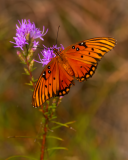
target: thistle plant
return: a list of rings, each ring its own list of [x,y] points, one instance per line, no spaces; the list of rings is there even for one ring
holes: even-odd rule
[[[47,48],[47,47],[43,45],[44,49],[39,53],[41,53],[41,56],[40,55],[40,54],[38,54],[40,61],[35,60],[36,62],[41,63],[42,63],[42,66],[46,65],[50,62],[52,58],[56,56],[54,52],[53,51],[54,48],[60,50],[60,49],[64,50],[64,48],[62,44],[59,45],[62,47],[57,47],[57,45],[53,45],[53,47],[51,47]],[[44,57],[42,58],[41,58],[42,55]]]
[[[16,45],[13,47],[20,49],[20,52],[18,49],[17,54],[21,61],[26,67],[24,67],[24,71],[26,75],[30,76],[30,82],[25,84],[32,86],[33,87],[32,91],[34,89],[36,80],[34,78],[32,74],[32,71],[35,70],[34,65],[35,62],[41,63],[43,65],[41,66],[47,65],[52,58],[56,56],[55,55],[53,52],[53,49],[64,49],[63,45],[62,45],[59,47],[56,46],[58,45],[53,45],[53,47],[51,47],[47,48],[47,47],[43,45],[43,47],[44,49],[38,54],[39,58],[40,61],[35,60],[33,59],[33,55],[36,50],[38,45],[39,45],[39,41],[36,40],[38,39],[42,39],[40,40],[44,41],[43,36],[45,36],[48,31],[48,28],[45,32],[45,27],[43,27],[43,31],[39,30],[41,29],[36,28],[35,24],[30,22],[30,20],[23,20],[20,22],[19,20],[19,25],[16,25],[16,37],[13,37],[15,41],[16,42],[11,42],[13,41],[10,42]],[[54,98],[51,105],[48,100],[46,103],[47,104],[40,107],[42,108],[39,108],[39,111],[41,111],[43,116],[42,118],[43,128],[43,132],[40,138],[38,139],[42,139],[41,147],[41,151],[40,160],[43,160],[45,156],[45,154],[48,150],[57,149],[67,149],[64,147],[55,147],[48,149],[50,148],[46,147],[46,139],[48,138],[52,138],[60,140],[62,140],[61,138],[53,136],[50,135],[49,131],[53,130],[62,126],[69,128],[69,124],[74,123],[74,121],[63,124],[59,122],[54,121],[55,117],[56,119],[56,113],[55,115],[56,108],[61,101],[62,97],[61,97],[57,100],[58,99]],[[55,127],[49,129],[49,123],[52,123],[56,125]]]
[[[36,28],[35,24],[30,22],[30,20],[22,20],[22,22],[18,21],[20,26],[16,25],[16,37],[13,37],[15,41],[16,42],[12,42],[12,41],[10,42],[15,44],[15,46],[14,47],[22,49],[20,50],[22,51],[17,51],[17,55],[18,55],[22,63],[23,63],[28,66],[26,67],[28,68],[24,68],[25,74],[29,75],[31,79],[28,85],[33,85],[33,87],[35,86],[34,82],[36,81],[32,75],[32,71],[36,68],[32,67],[34,66],[34,63],[33,54],[40,42],[35,40],[39,38],[43,41],[44,40],[43,37],[48,32],[48,28],[45,33],[44,29],[45,31],[45,27],[43,27],[43,31],[40,31],[40,29]]]

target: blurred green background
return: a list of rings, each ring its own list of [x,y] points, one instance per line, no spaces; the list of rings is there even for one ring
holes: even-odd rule
[[[62,44],[65,47],[82,40],[95,37],[106,36],[114,37],[117,41],[117,45],[113,50],[106,54],[99,64],[94,76],[86,82],[76,82],[76,85],[72,87],[68,95],[64,96],[61,103],[57,109],[57,113],[58,121],[63,123],[74,120],[76,121],[72,126],[76,131],[62,127],[50,135],[56,135],[63,138],[63,142],[49,140],[50,146],[62,146],[69,149],[66,151],[57,151],[48,159],[55,160],[109,160],[128,160],[128,74],[128,5],[128,0],[53,0],[1,0],[0,3],[0,160],[3,160],[10,156],[17,155],[24,155],[39,159],[41,146],[35,138],[7,138],[11,136],[22,136],[37,137],[39,133],[41,120],[42,116],[38,109],[33,108],[31,104],[32,94],[29,87],[24,83],[29,82],[29,77],[23,74],[23,65],[16,54],[17,49],[13,48],[13,44],[8,41],[14,41],[13,38],[15,36],[17,20],[28,19],[35,23],[38,28],[42,29],[44,26],[49,29],[48,33],[45,35],[43,44],[47,46],[51,46],[56,43],[57,28],[60,25],[58,44]],[[37,68],[33,73],[34,77],[38,78],[42,70],[41,64],[34,63]],[[34,59],[38,60],[38,54],[40,50],[39,48],[34,55]],[[42,42],[40,40],[40,47],[42,46]],[[19,159],[26,159],[24,158],[16,158]]]

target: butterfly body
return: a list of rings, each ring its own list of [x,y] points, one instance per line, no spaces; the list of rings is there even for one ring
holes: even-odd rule
[[[34,90],[32,99],[32,103],[34,107],[38,107],[44,103],[44,102],[52,97],[57,96],[61,96],[66,94],[69,92],[70,88],[74,83],[74,79],[76,79],[80,82],[84,81],[91,77],[94,74],[97,67],[98,63],[104,55],[104,54],[112,49],[115,45],[115,39],[107,37],[103,37],[99,38],[95,38],[79,42],[68,47],[63,50],[52,49],[56,56],[57,57],[52,58],[52,59],[47,65],[44,69],[39,78],[37,82],[36,86]]]

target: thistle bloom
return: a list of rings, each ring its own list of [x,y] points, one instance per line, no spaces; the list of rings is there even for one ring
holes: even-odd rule
[[[42,63],[43,66],[48,64],[51,60],[52,58],[56,56],[53,51],[54,48],[60,50],[60,49],[64,50],[64,48],[62,44],[61,45],[60,43],[61,47],[57,47],[57,45],[53,45],[53,47],[48,48],[44,46],[45,47],[41,52],[41,56],[42,54],[43,58],[40,57],[40,54],[38,54],[40,61],[33,60],[39,63]]]
[[[16,47],[22,48],[21,49],[22,51],[23,49],[23,47],[27,44],[32,40],[33,46],[34,47],[36,48],[39,42],[37,41],[35,41],[35,39],[40,38],[41,40],[45,40],[41,37],[43,36],[48,32],[48,28],[46,31],[47,32],[44,32],[45,28],[43,25],[43,31],[40,31],[40,29],[36,28],[35,24],[30,22],[30,20],[27,21],[26,19],[23,20],[22,18],[22,22],[18,21],[20,25],[21,26],[16,25],[16,37],[13,37],[15,41],[16,42],[10,42],[13,43],[17,46],[13,46]]]

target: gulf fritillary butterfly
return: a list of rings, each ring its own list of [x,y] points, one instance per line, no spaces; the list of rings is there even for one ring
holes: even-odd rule
[[[89,78],[94,74],[97,67],[98,63],[104,55],[106,53],[111,50],[115,46],[116,42],[114,38],[108,37],[102,37],[100,38],[94,38],[82,41],[75,44],[71,45],[63,50],[58,50],[54,48],[53,51],[56,55],[46,66],[42,72],[37,82],[33,93],[32,100],[32,104],[34,107],[38,107],[42,105],[44,102],[52,97],[57,96],[62,96],[68,93],[73,83],[74,85],[74,79],[76,79],[80,82],[87,80]]]

